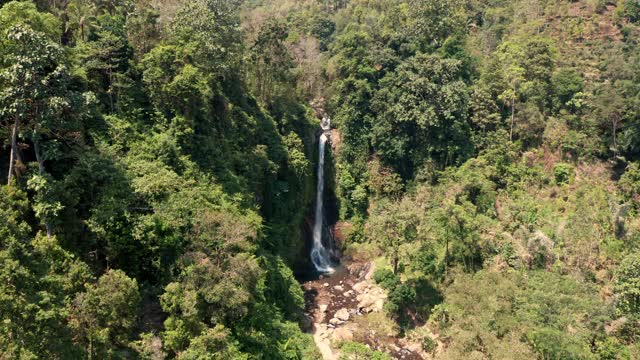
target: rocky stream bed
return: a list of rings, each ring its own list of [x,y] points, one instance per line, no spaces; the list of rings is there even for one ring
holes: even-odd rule
[[[395,359],[411,360],[428,358],[422,350],[421,344],[408,342],[404,339],[388,333],[378,333],[372,329],[363,329],[358,319],[369,314],[382,312],[387,297],[386,292],[373,282],[374,264],[370,262],[366,263],[357,263],[353,262],[342,265],[331,276],[320,276],[317,280],[308,281],[303,284],[305,292],[305,311],[307,316],[309,332],[313,334],[316,344],[321,351],[324,360],[338,360],[340,355],[339,344],[344,341],[355,341],[362,342],[371,349],[388,353]]]

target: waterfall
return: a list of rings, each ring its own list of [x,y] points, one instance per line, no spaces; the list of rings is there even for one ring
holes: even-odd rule
[[[327,273],[333,272],[329,254],[322,242],[322,238],[324,221],[323,196],[324,190],[324,161],[325,147],[328,139],[326,133],[330,128],[330,119],[326,117],[322,118],[321,127],[323,132],[319,139],[319,153],[317,173],[317,190],[316,197],[315,220],[313,231],[313,244],[311,252],[311,259],[317,271]]]

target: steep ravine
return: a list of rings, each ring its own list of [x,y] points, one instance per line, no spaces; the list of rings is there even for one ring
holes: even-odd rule
[[[343,341],[355,341],[362,342],[371,349],[388,353],[395,359],[425,359],[426,355],[419,344],[409,343],[392,333],[378,333],[374,330],[361,327],[361,320],[369,314],[382,312],[387,296],[386,292],[373,282],[373,274],[376,268],[372,262],[363,263],[346,260],[333,274],[310,281],[303,284],[305,292],[305,313],[312,321],[311,331],[317,346],[322,353],[324,360],[338,359],[340,355],[339,345]]]
[[[314,216],[314,223],[309,256],[315,272],[303,285],[305,292],[305,312],[310,324],[315,343],[321,352],[324,360],[337,360],[340,355],[339,344],[344,341],[361,341],[374,350],[387,352],[395,359],[423,359],[422,350],[419,344],[405,344],[393,334],[385,334],[359,328],[358,319],[366,314],[382,312],[387,295],[385,291],[374,283],[373,278],[375,267],[373,262],[357,262],[342,258],[342,264],[337,263],[334,237],[336,231],[330,231],[326,219],[327,208],[336,208],[326,203],[327,197],[325,191],[325,157],[326,145],[331,143],[331,139],[336,132],[331,130],[329,118],[324,117],[321,124],[322,130],[318,143],[317,190]]]

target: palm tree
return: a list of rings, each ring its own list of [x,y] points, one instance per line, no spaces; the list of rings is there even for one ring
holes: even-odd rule
[[[78,40],[86,41],[87,39],[88,30],[92,27],[96,19],[96,7],[91,1],[83,0],[71,0],[66,9],[67,17],[67,21],[65,25],[65,31],[72,31],[75,39]]]

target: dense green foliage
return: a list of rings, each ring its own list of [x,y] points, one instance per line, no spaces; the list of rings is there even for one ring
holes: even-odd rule
[[[401,327],[401,335],[422,337],[422,345],[438,357],[579,359],[638,358],[637,249],[640,232],[638,213],[639,75],[637,1],[469,1],[353,0],[346,3],[306,1],[296,5],[286,1],[253,3],[253,16],[273,16],[289,23],[289,47],[302,49],[305,36],[317,36],[322,45],[319,60],[324,66],[322,95],[333,118],[335,186],[340,221],[353,224],[345,245],[351,254],[375,244],[390,268],[377,271],[375,279],[389,294],[384,309]],[[317,18],[333,24],[331,36],[316,34]]]
[[[71,1],[67,2],[6,2],[0,9],[0,106],[3,143],[0,175],[10,184],[1,186],[0,256],[3,282],[0,288],[0,358],[130,358],[138,353],[142,358],[175,357],[188,359],[215,358],[315,358],[316,350],[310,337],[299,330],[303,304],[302,292],[290,268],[303,258],[302,222],[314,188],[311,167],[315,118],[297,91],[294,78],[277,78],[279,93],[262,87],[253,88],[252,73],[244,68],[244,56],[259,45],[245,44],[236,1],[180,1],[159,9],[146,2]],[[264,62],[272,64],[269,50],[259,49]],[[272,31],[266,28],[260,38],[271,39]]]
[[[361,248],[376,249],[380,267],[373,278],[388,294],[384,313],[400,330],[399,335],[419,339],[424,350],[439,358],[639,359],[640,353],[640,270],[640,6],[636,0],[449,0],[227,0],[0,1],[0,178],[0,252],[0,358],[33,359],[40,358],[319,359],[312,337],[302,332],[304,297],[292,269],[304,267],[304,229],[313,199],[316,118],[327,113],[333,120],[327,182],[340,221],[352,225],[343,246],[353,254]],[[341,344],[343,358],[384,359],[388,356],[354,341]]]

